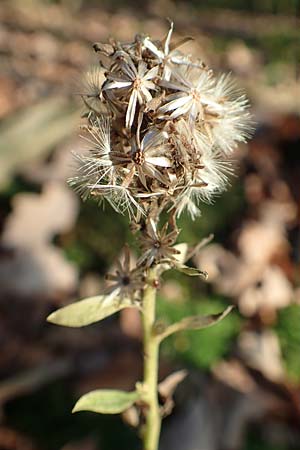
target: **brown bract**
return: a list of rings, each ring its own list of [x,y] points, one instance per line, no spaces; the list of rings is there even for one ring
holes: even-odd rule
[[[164,262],[175,261],[174,255],[178,255],[179,251],[173,247],[177,239],[179,232],[176,228],[168,232],[169,224],[167,223],[163,226],[161,230],[158,230],[156,224],[154,220],[150,218],[147,224],[147,228],[143,234],[142,246],[143,254],[139,260],[137,265],[141,265],[145,264],[148,268],[154,263]]]

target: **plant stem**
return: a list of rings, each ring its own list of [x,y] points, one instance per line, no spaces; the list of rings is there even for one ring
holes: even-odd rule
[[[159,348],[159,343],[154,334],[153,331],[155,321],[156,299],[156,289],[153,284],[156,278],[156,272],[154,268],[149,271],[148,281],[148,285],[145,289],[143,299],[143,319],[144,341],[144,380],[145,400],[147,404],[146,421],[143,438],[144,442],[144,450],[157,450],[158,448],[161,423],[161,419],[158,400],[158,370]]]

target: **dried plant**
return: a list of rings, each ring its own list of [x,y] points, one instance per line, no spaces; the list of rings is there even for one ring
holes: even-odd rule
[[[217,75],[202,62],[180,52],[178,48],[190,39],[184,39],[175,44],[171,43],[173,23],[164,41],[154,41],[147,36],[137,35],[133,42],[123,43],[112,41],[106,44],[93,44],[100,58],[99,68],[92,70],[87,75],[82,99],[86,109],[83,136],[88,145],[88,151],[82,155],[76,155],[78,162],[78,173],[69,181],[84,198],[91,196],[100,201],[107,200],[117,212],[128,215],[139,237],[141,255],[132,268],[128,246],[126,248],[123,260],[117,263],[116,273],[107,275],[110,285],[102,295],[77,302],[51,314],[48,321],[65,326],[83,326],[100,320],[126,307],[135,307],[141,311],[144,333],[144,380],[136,384],[135,391],[96,390],[83,396],[75,405],[74,411],[87,410],[103,413],[119,413],[134,407],[137,411],[145,450],[157,450],[164,407],[158,403],[158,355],[160,342],[172,333],[185,329],[197,329],[209,326],[222,319],[232,308],[214,316],[190,317],[162,329],[156,324],[155,301],[161,274],[172,268],[193,276],[206,276],[206,273],[185,264],[191,254],[186,244],[175,244],[179,233],[176,220],[185,210],[193,218],[198,215],[200,202],[210,202],[226,188],[233,171],[231,156],[238,143],[246,141],[251,131],[247,98],[236,86],[229,75]],[[160,218],[163,211],[169,214],[169,220],[161,226]]]

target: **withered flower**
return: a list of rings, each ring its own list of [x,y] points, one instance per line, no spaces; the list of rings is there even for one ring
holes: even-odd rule
[[[131,140],[131,150],[127,153],[119,151],[111,152],[111,159],[113,164],[116,165],[126,166],[130,173],[132,174],[131,181],[136,173],[144,188],[147,189],[147,183],[146,178],[147,176],[166,184],[166,180],[156,166],[161,167],[169,167],[173,164],[167,157],[163,156],[164,150],[164,142],[168,136],[167,134],[155,129],[150,129],[144,136],[141,142],[139,142],[139,134]]]
[[[184,39],[175,44],[171,42],[173,23],[165,40],[155,41],[148,36],[138,36],[130,43],[111,42],[108,46],[97,44],[101,67],[105,58],[104,82],[99,90],[99,77],[92,78],[92,98],[101,104],[90,108],[87,118],[89,153],[78,157],[80,171],[72,180],[84,197],[91,195],[101,200],[106,199],[120,213],[126,212],[138,222],[142,216],[148,216],[154,200],[168,210],[178,215],[187,210],[193,218],[198,214],[200,202],[211,202],[215,196],[226,189],[233,172],[231,156],[237,144],[246,140],[251,130],[247,99],[243,93],[235,87],[230,75],[216,75],[199,60],[195,60],[179,51],[178,47],[190,39]],[[87,95],[85,102],[88,109],[89,104]]]
[[[194,124],[199,115],[200,120],[203,120],[205,116],[205,107],[212,103],[217,109],[219,105],[214,102],[211,94],[213,87],[213,80],[212,73],[205,70],[202,70],[199,74],[199,68],[187,67],[185,73],[181,73],[177,70],[173,70],[174,81],[164,82],[163,86],[168,89],[175,91],[175,92],[166,97],[166,104],[159,108],[159,114],[162,115],[170,112],[170,118],[176,118],[183,115],[187,116],[189,123]]]
[[[133,266],[129,248],[125,247],[123,256],[117,261],[115,271],[106,275],[108,285],[100,304],[93,298],[79,302],[80,314],[76,313],[74,323],[82,325],[82,308],[89,311],[84,324],[94,323],[93,313],[97,320],[126,307],[137,307],[142,314],[145,370],[143,383],[137,383],[134,392],[107,391],[103,393],[91,392],[80,399],[73,411],[90,409],[90,398],[99,400],[99,407],[91,409],[99,412],[121,412],[136,403],[145,419],[144,448],[154,450],[158,447],[161,412],[157,394],[157,366],[160,342],[166,337],[179,330],[209,326],[223,318],[232,308],[227,308],[222,314],[184,319],[159,331],[156,316],[156,292],[160,285],[160,275],[172,268],[188,275],[207,278],[207,272],[184,264],[200,247],[190,251],[185,243],[176,244],[179,233],[177,217],[186,210],[193,218],[199,215],[201,202],[210,202],[227,187],[233,174],[232,154],[238,143],[246,141],[251,130],[247,98],[235,86],[229,75],[217,75],[200,60],[184,54],[178,50],[190,37],[172,43],[173,27],[172,22],[167,37],[159,41],[144,35],[136,35],[132,42],[111,41],[107,44],[96,43],[94,48],[100,58],[100,71],[89,74],[86,92],[82,96],[85,108],[84,138],[88,145],[87,152],[76,156],[79,164],[78,173],[70,181],[85,199],[91,195],[100,201],[108,201],[115,210],[130,215],[132,230],[139,231],[139,247],[142,254]],[[161,226],[162,216],[167,213],[169,219]],[[65,322],[70,326],[69,316]]]
[[[141,300],[141,293],[144,286],[142,273],[140,269],[136,267],[132,269],[131,257],[129,247],[126,245],[124,249],[124,254],[122,259],[118,260],[117,259],[115,272],[106,274],[106,279],[108,282],[108,286],[105,292],[109,300],[113,300],[118,297],[119,301],[129,300],[133,302]]]
[[[186,38],[180,41],[175,45],[171,46],[171,39],[174,27],[173,21],[171,22],[169,31],[164,41],[165,42],[152,42],[150,38],[146,37],[143,41],[144,47],[148,49],[156,58],[158,64],[164,69],[161,76],[162,80],[170,80],[174,66],[175,65],[189,65],[190,63],[189,58],[177,50],[177,48],[192,39],[190,38]]]
[[[81,97],[83,101],[85,110],[90,111],[94,111],[98,114],[106,114],[106,107],[101,99],[102,93],[102,86],[105,79],[104,71],[101,67],[97,66],[92,66],[86,71],[78,89],[78,93]]]
[[[137,106],[137,104],[142,105],[152,100],[151,90],[156,90],[156,86],[151,80],[157,76],[158,71],[158,67],[153,67],[152,69],[148,70],[146,63],[141,60],[138,63],[137,68],[134,64],[130,57],[128,56],[122,59],[120,65],[120,71],[114,72],[108,75],[108,81],[104,84],[103,89],[105,91],[111,89],[127,90],[130,94],[125,119],[125,124],[127,128],[131,128],[134,120]]]
[[[180,231],[176,228],[169,232],[168,231],[169,226],[168,222],[163,226],[161,230],[158,230],[156,224],[152,218],[147,219],[147,226],[143,238],[141,245],[143,252],[142,256],[139,259],[137,264],[141,266],[142,264],[149,268],[153,263],[168,262],[172,262],[174,259],[174,255],[177,255],[179,253],[177,249],[173,247],[177,239],[179,232]]]

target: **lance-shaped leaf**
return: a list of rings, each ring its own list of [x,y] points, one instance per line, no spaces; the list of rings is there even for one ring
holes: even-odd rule
[[[117,414],[122,412],[129,408],[138,400],[140,396],[137,391],[129,392],[118,390],[98,390],[92,391],[84,395],[78,400],[73,409],[72,412],[85,411],[90,411],[98,413],[107,414]]]
[[[161,341],[172,334],[182,330],[197,329],[201,329],[209,327],[218,323],[230,313],[234,306],[232,305],[226,308],[223,312],[217,314],[205,315],[199,315],[187,317],[178,322],[171,325],[166,328],[162,333],[157,336],[159,341]]]
[[[185,263],[201,250],[204,246],[208,244],[213,238],[213,234],[211,234],[202,240],[198,245],[193,248],[189,249],[188,244],[186,243],[180,243],[173,246],[173,248],[177,250],[178,254],[173,254],[173,260],[168,262],[161,263],[159,269],[159,273],[161,274],[165,271],[172,269],[175,269],[189,276],[200,276],[206,279],[209,277],[206,271],[203,271],[196,268],[185,265]]]
[[[207,279],[208,275],[207,272],[199,270],[199,269],[192,267],[184,265],[179,265],[175,267],[176,269],[177,270],[189,276],[200,276],[206,279]]]
[[[68,305],[52,313],[48,317],[46,321],[59,325],[70,327],[82,327],[99,321],[127,307],[137,307],[129,300],[123,300],[121,301],[117,298],[112,299],[104,295],[91,297]]]

